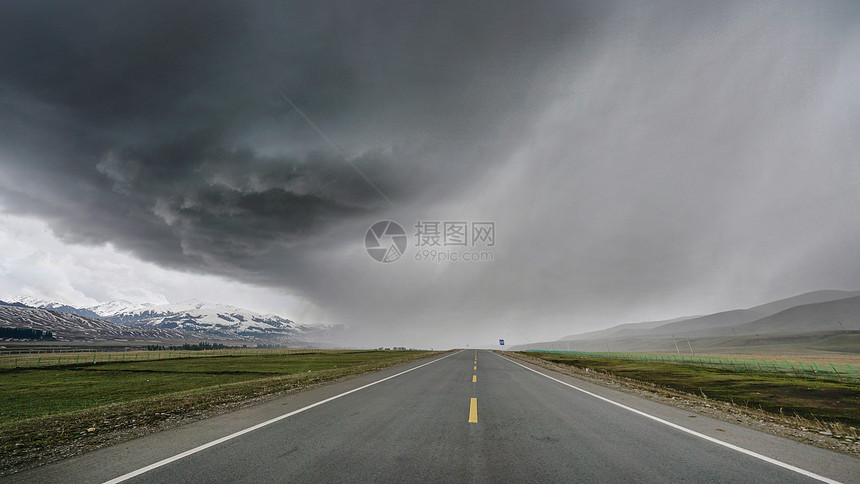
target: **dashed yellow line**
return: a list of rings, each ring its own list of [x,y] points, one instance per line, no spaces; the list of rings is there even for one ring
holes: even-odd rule
[[[478,423],[477,410],[477,398],[471,398],[470,405],[469,417],[468,422],[471,423]]]
[[[478,423],[477,412],[477,398],[473,397],[470,401],[470,407],[469,414],[468,423]],[[477,371],[477,351],[476,349],[474,361],[473,370]],[[472,382],[475,383],[477,382],[477,375],[473,374]]]

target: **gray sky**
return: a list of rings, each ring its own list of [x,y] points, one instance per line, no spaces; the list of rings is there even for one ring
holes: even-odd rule
[[[860,289],[860,95],[860,7],[854,2],[409,2],[343,2],[219,4],[215,2],[22,2],[0,3],[0,296],[24,294],[82,305],[120,298],[141,302],[175,302],[194,297],[283,315],[305,323],[347,324],[351,345],[482,346],[501,338],[516,343],[544,340],[614,324],[744,307],[816,289]],[[415,259],[432,246],[416,246],[418,222],[494,222],[494,246],[439,246],[447,254],[480,251],[493,260],[432,262]],[[378,220],[395,220],[407,231],[407,252],[395,262],[379,263],[366,252],[366,230]]]

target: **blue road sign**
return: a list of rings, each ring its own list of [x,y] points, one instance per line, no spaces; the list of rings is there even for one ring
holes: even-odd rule
[[[505,342],[504,344],[504,339],[500,339],[499,342],[499,344],[500,346],[504,346]]]

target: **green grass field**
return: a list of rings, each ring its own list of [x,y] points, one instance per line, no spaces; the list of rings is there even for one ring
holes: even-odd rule
[[[232,409],[255,398],[400,364],[440,353],[421,351],[271,350],[273,351],[242,351],[247,356],[218,356],[184,355],[180,358],[91,364],[70,365],[0,370],[0,476],[24,468],[35,462],[67,455],[71,447],[80,452],[161,428],[168,421],[177,423]]]
[[[827,381],[770,373],[738,372],[689,364],[653,362],[581,356],[576,354],[528,352],[524,353],[553,363],[607,372],[617,376],[664,386],[676,390],[729,402],[788,416],[798,415],[805,418],[841,423],[860,428],[860,383],[853,381]]]
[[[339,368],[344,369],[364,364],[399,359],[412,352],[384,351],[309,351],[283,355],[228,356],[176,359],[23,369],[0,371],[0,426],[17,420],[74,411],[109,404],[232,384]]]
[[[101,445],[103,435],[173,419],[180,419],[260,396],[418,359],[435,353],[416,351],[334,351],[309,350],[285,354],[260,352],[246,356],[187,357],[149,361],[133,361],[0,370],[0,473],[60,445],[73,445],[83,449]],[[777,374],[740,373],[692,365],[602,358],[587,358],[570,353],[526,353],[554,363],[602,371],[679,390],[791,416],[797,415],[860,427],[860,384],[853,382],[820,381]]]

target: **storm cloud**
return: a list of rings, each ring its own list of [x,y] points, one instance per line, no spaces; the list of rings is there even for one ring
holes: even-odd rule
[[[755,304],[809,290],[860,288],[860,191],[859,106],[853,86],[860,84],[860,9],[848,2],[795,3],[631,2],[414,2],[315,2],[311,4],[188,2],[4,2],[0,7],[0,203],[4,212],[41,219],[67,244],[114,247],[167,269],[212,275],[295,294],[314,306],[319,321],[351,325],[355,344],[458,344],[502,338],[538,340],[626,320],[667,317]],[[494,221],[497,233],[491,260],[476,263],[419,261],[415,223],[422,221]],[[365,252],[365,231],[375,220],[398,220],[410,236],[403,260],[381,265]]]

